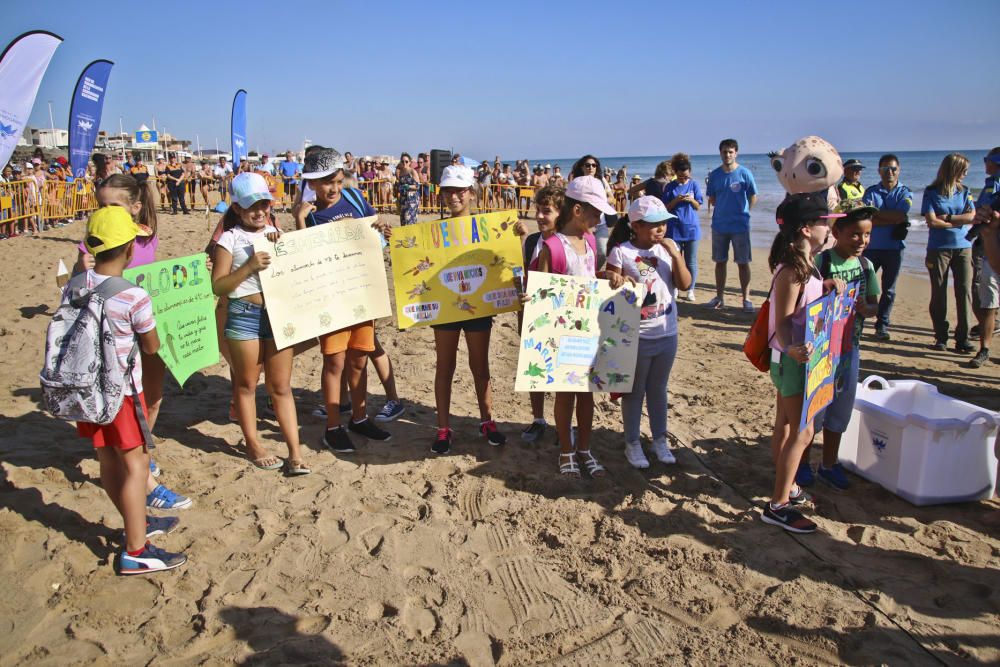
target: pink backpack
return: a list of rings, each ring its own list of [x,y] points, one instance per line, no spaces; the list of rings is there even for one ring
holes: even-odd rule
[[[550,273],[561,274],[565,274],[567,269],[567,261],[564,247],[558,236],[554,234],[543,241],[549,250],[551,261]],[[597,256],[597,248],[595,236],[589,232],[585,232],[584,237],[593,252],[596,260]]]

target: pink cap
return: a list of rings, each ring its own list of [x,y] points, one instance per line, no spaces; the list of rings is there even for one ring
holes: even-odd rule
[[[580,176],[573,179],[566,187],[565,196],[574,200],[592,205],[606,215],[616,215],[616,210],[608,203],[603,182],[592,176]]]

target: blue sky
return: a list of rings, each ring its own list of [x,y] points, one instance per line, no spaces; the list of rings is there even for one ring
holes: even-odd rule
[[[52,100],[57,127],[65,127],[71,90],[84,65],[100,57],[114,61],[101,129],[117,132],[120,115],[128,132],[153,120],[177,136],[228,149],[230,104],[237,88],[248,89],[249,146],[268,153],[301,146],[303,138],[357,153],[393,153],[450,147],[477,158],[566,157],[590,152],[601,155],[661,155],[678,151],[713,153],[721,137],[735,136],[746,153],[783,147],[799,136],[818,133],[842,150],[897,150],[983,148],[1000,144],[1000,83],[996,75],[1000,3],[996,0],[838,2],[829,3],[776,0],[765,2],[433,2],[259,2],[81,3],[40,1],[8,3],[0,31],[3,45],[25,30],[48,29],[63,37],[37,97],[30,124],[49,127],[47,100]]]

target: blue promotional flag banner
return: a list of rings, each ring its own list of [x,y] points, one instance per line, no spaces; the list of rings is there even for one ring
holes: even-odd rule
[[[246,159],[248,155],[246,129],[247,120],[246,111],[246,104],[247,92],[241,88],[237,92],[234,98],[231,117],[231,140],[232,160],[234,167],[238,167],[242,160]]]
[[[113,63],[107,60],[96,60],[85,68],[78,79],[71,102],[68,128],[69,140],[69,159],[73,177],[81,179],[85,174],[99,129],[107,85]]]
[[[11,157],[30,115],[43,76],[56,49],[63,41],[61,37],[46,31],[32,31],[15,38],[0,55],[0,165],[6,164]]]

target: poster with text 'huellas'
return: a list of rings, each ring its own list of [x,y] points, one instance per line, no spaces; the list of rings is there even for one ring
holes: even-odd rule
[[[271,256],[271,265],[259,274],[277,349],[363,322],[390,316],[391,310],[380,233],[370,226],[377,218],[373,217],[341,220],[283,234],[274,244],[262,238],[255,243],[255,251],[267,251]]]
[[[611,289],[607,281],[529,271],[527,290],[530,300],[525,306],[515,387],[517,391],[590,392],[629,393],[632,388],[637,355],[640,310],[645,294],[644,286],[627,284],[618,290]]]
[[[513,283],[513,268],[522,266],[521,241],[514,229],[517,219],[516,210],[491,213],[420,223],[395,229],[391,244],[392,266],[398,325],[401,330],[415,326],[452,323],[519,310],[520,304]]]
[[[206,254],[200,254],[152,263],[124,271],[122,276],[145,290],[150,296],[156,322],[156,329],[161,345],[159,355],[181,387],[192,374],[219,362],[219,353],[215,319],[215,299],[211,287],[211,277],[205,266]]]
[[[838,389],[836,381],[842,355],[851,353],[852,337],[854,322],[854,303],[858,292],[859,282],[849,283],[843,293],[831,292],[807,305],[806,332],[806,341],[814,346],[807,363],[803,406],[800,424],[800,431],[832,402]]]

